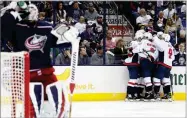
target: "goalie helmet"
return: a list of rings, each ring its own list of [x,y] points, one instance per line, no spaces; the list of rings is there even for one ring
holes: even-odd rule
[[[144,39],[148,40],[152,40],[152,38],[153,38],[151,33],[149,32],[145,32],[143,38]]]
[[[162,37],[164,41],[169,42],[171,37],[170,36],[169,34],[163,34]]]
[[[35,6],[37,5],[31,4],[28,5],[28,10],[30,13],[28,17],[28,20],[32,20],[37,21],[38,19],[38,13],[39,15],[38,8]]]

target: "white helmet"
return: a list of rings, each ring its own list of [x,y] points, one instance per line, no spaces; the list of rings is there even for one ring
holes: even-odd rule
[[[143,30],[138,30],[135,34],[135,36],[140,33],[144,34],[146,32]]]
[[[137,33],[140,32],[141,33],[145,33],[145,30],[141,29],[142,30],[138,30]]]
[[[157,36],[160,40],[162,38],[163,32],[159,31],[161,32],[157,32]]]
[[[169,34],[163,34],[162,37],[164,40],[164,41],[169,42],[171,37],[170,36]]]
[[[28,9],[30,13],[28,17],[28,20],[36,20],[34,21],[38,20],[38,13],[39,15],[38,8],[36,7],[37,6],[33,4],[29,4],[28,7]]]
[[[153,37],[151,33],[149,32],[145,32],[143,38],[148,40],[152,40]]]
[[[143,37],[143,33],[139,32],[137,34],[136,32],[134,39],[138,41],[141,41]]]

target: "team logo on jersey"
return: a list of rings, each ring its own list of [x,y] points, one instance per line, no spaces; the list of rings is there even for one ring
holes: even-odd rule
[[[26,39],[25,44],[26,48],[30,51],[28,52],[31,52],[35,50],[39,50],[43,53],[44,53],[43,49],[47,40],[47,36],[45,36],[34,34],[36,35],[31,36]]]

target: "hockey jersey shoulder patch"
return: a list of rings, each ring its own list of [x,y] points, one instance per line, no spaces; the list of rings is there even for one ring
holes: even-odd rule
[[[44,53],[43,49],[47,40],[47,36],[44,36],[35,34],[35,35],[28,37],[25,42],[25,46],[29,51],[30,52],[34,51],[35,50],[39,50],[43,53]]]

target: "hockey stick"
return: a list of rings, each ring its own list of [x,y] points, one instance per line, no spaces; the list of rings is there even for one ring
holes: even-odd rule
[[[171,88],[172,98],[172,102],[174,100],[174,96],[173,85],[173,79],[172,81],[173,77],[171,73],[170,76],[171,86],[170,90]]]
[[[144,52],[147,54],[148,58],[151,62],[153,62],[155,61],[151,59],[154,58],[147,52],[151,52],[152,51],[147,51],[143,49],[143,53]]]
[[[69,118],[71,118],[72,106],[72,101],[73,93],[75,86],[75,82],[76,68],[78,64],[78,57],[79,45],[79,41],[81,40],[78,39],[73,42],[72,43],[72,51],[71,66],[71,81],[69,87],[70,85],[70,103],[69,114]]]

